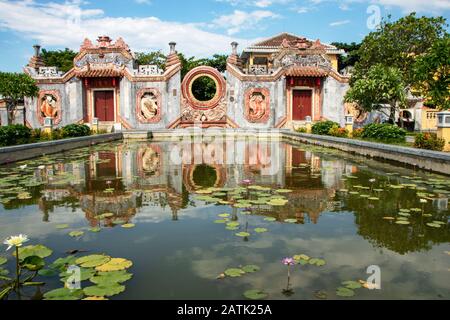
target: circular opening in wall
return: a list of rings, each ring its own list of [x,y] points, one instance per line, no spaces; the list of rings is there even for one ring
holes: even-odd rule
[[[217,174],[216,170],[213,167],[203,164],[196,166],[193,173],[193,181],[196,185],[201,187],[204,188],[214,187],[215,184],[217,179]]]
[[[199,101],[204,102],[212,100],[217,94],[217,84],[215,80],[211,77],[207,76],[201,76],[199,77],[193,81],[191,89],[192,94],[195,99]]]

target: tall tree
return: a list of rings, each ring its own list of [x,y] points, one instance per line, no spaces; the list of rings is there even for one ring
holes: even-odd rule
[[[436,40],[443,38],[446,34],[446,19],[442,17],[416,17],[415,12],[394,22],[389,21],[391,17],[389,15],[387,20],[383,20],[378,29],[365,37],[358,52],[360,59],[355,68],[354,76],[352,82],[355,81],[374,65],[381,64],[398,68],[401,72],[405,82],[409,87],[414,81],[412,67],[417,57],[426,52],[433,45]]]
[[[339,49],[343,49],[346,53],[346,55],[340,55],[338,58],[339,71],[340,71],[348,67],[352,67],[358,62],[360,58],[359,53],[359,51],[358,51],[362,44],[353,42],[352,43],[348,43],[334,42],[330,44],[335,46]]]
[[[405,85],[401,72],[397,67],[387,67],[381,64],[378,64],[371,67],[365,75],[357,79],[346,94],[345,101],[351,103],[356,103],[359,110],[367,112],[375,110],[382,112],[387,108],[390,110],[388,116],[391,123],[395,123],[395,115],[400,106],[404,105],[406,100]]]
[[[59,70],[66,72],[70,70],[73,66],[73,61],[77,53],[71,49],[65,48],[65,50],[55,50],[55,51],[43,49],[41,55],[44,62],[47,66],[53,66],[58,67]]]
[[[29,75],[22,73],[10,73],[0,72],[0,94],[6,102],[8,117],[8,124],[13,124],[15,117],[17,107],[21,101],[23,101],[24,97],[35,97],[39,94],[39,89],[36,84],[34,79],[32,79]]]
[[[418,90],[419,94],[425,97],[428,105],[433,105],[439,109],[450,110],[450,36],[447,36],[440,40],[436,41],[432,47],[423,55],[417,58],[414,67],[414,78],[415,82],[414,89]]]
[[[136,63],[139,65],[157,65],[160,69],[164,70],[165,68],[166,60],[166,56],[160,51],[156,51],[148,53],[138,52],[135,53]]]

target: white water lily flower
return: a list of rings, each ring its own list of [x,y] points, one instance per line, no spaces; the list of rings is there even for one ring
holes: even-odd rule
[[[420,203],[424,203],[422,204],[427,203],[429,202],[425,199],[420,199]]]
[[[45,169],[45,166],[43,165],[41,165],[37,167],[39,168],[37,169],[41,170]]]
[[[7,252],[10,248],[15,247],[21,247],[25,242],[29,241],[28,237],[25,235],[19,234],[21,235],[16,236],[12,236],[4,241],[4,245],[8,245]]]
[[[26,169],[27,167],[27,165],[21,165],[19,168],[22,170]]]

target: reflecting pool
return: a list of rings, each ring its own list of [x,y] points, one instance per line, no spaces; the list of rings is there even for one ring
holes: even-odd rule
[[[28,245],[43,244],[54,252],[45,259],[47,267],[57,259],[99,254],[123,258],[134,263],[127,269],[133,278],[123,283],[126,289],[109,299],[244,299],[244,293],[254,289],[261,293],[260,298],[279,299],[450,299],[450,238],[448,198],[450,194],[450,179],[444,176],[308,145],[293,145],[280,141],[243,139],[238,141],[192,143],[146,142],[128,142],[100,145],[0,167],[0,240],[19,233],[29,236]],[[21,299],[39,299],[48,291],[64,287],[59,269],[55,272],[41,273],[33,280],[45,282],[43,286],[24,288]],[[8,259],[1,267],[4,275],[13,276],[15,261],[10,252],[2,249],[0,256]],[[380,271],[381,289],[371,290],[367,270],[370,266],[377,276]],[[292,267],[282,263],[285,257],[294,257]],[[88,280],[81,282],[82,288],[95,285]],[[8,299],[18,299],[14,293]]]

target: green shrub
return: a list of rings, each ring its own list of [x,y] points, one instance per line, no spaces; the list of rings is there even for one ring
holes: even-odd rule
[[[328,133],[328,135],[332,136],[337,137],[347,138],[349,135],[349,131],[344,128],[340,128],[340,127],[336,125],[332,127]]]
[[[352,134],[353,138],[358,138],[362,137],[362,136],[364,132],[364,128],[358,128],[354,130]]]
[[[76,124],[72,124],[66,126],[61,129],[61,138],[80,137],[87,136],[91,134],[91,130],[87,125],[81,124],[83,125]]]
[[[364,127],[364,130],[361,136],[362,138],[385,142],[406,142],[406,131],[394,125],[388,124],[379,124],[373,123]]]
[[[332,121],[322,121],[315,123],[312,127],[312,132],[313,134],[322,135],[328,135],[331,129],[335,126],[339,127],[339,124]]]
[[[32,138],[32,130],[24,125],[10,125],[6,126],[0,127],[0,146],[9,146],[21,144],[30,143]]]
[[[301,133],[307,133],[307,128],[305,127],[298,127],[296,130],[296,132]]]
[[[415,140],[414,146],[417,148],[431,150],[438,151],[442,151],[444,148],[445,144],[445,140],[441,138],[440,137],[439,139],[435,133],[421,133],[416,135]]]

